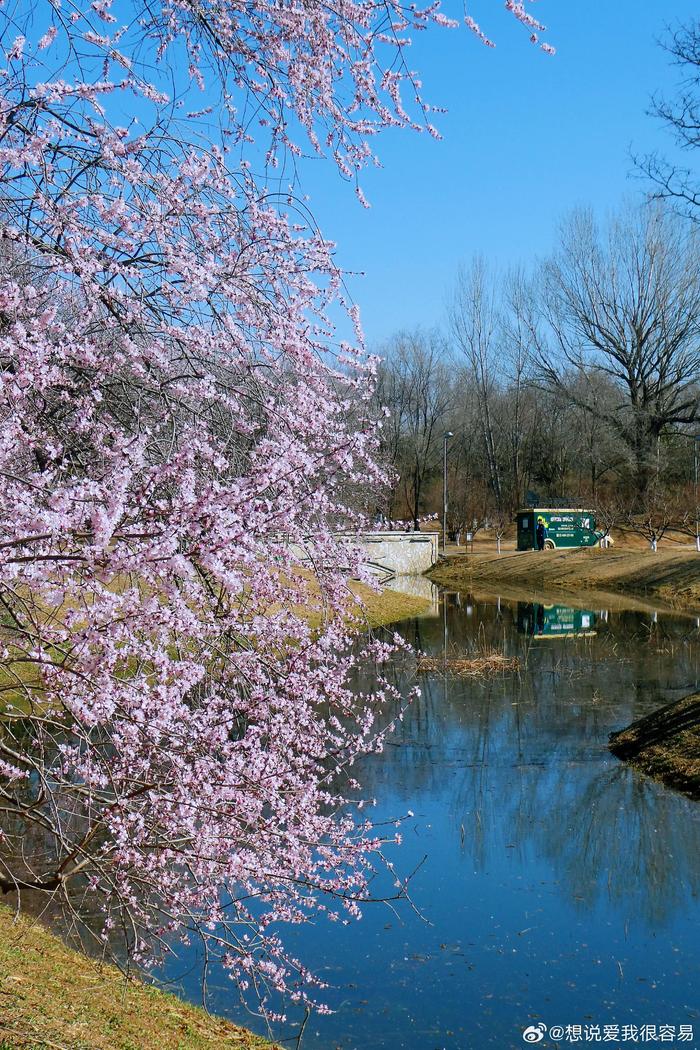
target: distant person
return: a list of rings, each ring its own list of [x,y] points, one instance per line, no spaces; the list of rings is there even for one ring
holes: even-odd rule
[[[536,535],[537,549],[541,551],[545,549],[546,527],[543,517],[539,517],[537,522],[536,531]]]

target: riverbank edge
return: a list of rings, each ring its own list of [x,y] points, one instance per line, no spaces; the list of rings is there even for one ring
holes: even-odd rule
[[[16,912],[0,902],[0,1050],[49,1050],[216,1050],[274,1050],[273,1045],[244,1028],[190,1004],[175,993],[163,991],[136,978],[127,979],[117,967],[96,963],[49,931],[39,920]],[[424,614],[430,608],[430,601],[387,588],[378,591],[354,582],[349,586],[353,597],[351,630],[373,629]]]
[[[275,1050],[274,1045],[236,1025],[138,979],[128,978],[115,966],[94,961],[81,952],[70,947],[37,920],[15,912],[5,904],[0,905],[0,1050],[56,1050],[234,1050]]]
[[[506,584],[514,588],[520,585],[529,589],[583,591],[589,590],[610,591],[648,599],[656,597],[674,609],[700,612],[700,555],[693,549],[662,551],[613,551],[594,548],[581,550],[528,551],[497,554],[449,555],[425,575],[441,586],[464,587]]]
[[[611,734],[608,746],[612,753],[641,772],[687,795],[695,801],[700,801],[700,693],[694,693],[671,703],[634,722],[624,729]]]
[[[351,612],[354,621],[350,626],[358,629],[365,628],[374,629],[425,614],[430,609],[431,603],[429,599],[408,594],[385,587],[376,592],[366,585],[354,582],[349,587],[356,602]]]

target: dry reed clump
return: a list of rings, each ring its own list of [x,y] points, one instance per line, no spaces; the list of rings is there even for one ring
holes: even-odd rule
[[[493,651],[470,657],[439,657],[420,656],[417,662],[417,673],[429,673],[433,672],[446,673],[456,677],[485,677],[496,674],[514,672],[518,671],[521,663],[517,657],[509,657],[498,651]]]

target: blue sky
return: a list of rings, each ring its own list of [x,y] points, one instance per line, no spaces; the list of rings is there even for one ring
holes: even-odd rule
[[[672,91],[678,74],[657,42],[667,26],[699,16],[697,1],[674,0],[541,0],[530,9],[549,27],[545,38],[558,48],[552,58],[528,44],[527,35],[504,10],[500,0],[481,0],[468,6],[471,14],[497,42],[496,50],[487,49],[465,30],[423,33],[412,49],[411,65],[422,73],[425,99],[450,110],[436,119],[443,141],[405,131],[388,134],[377,144],[383,168],[366,172],[362,185],[373,207],[366,212],[329,162],[309,162],[303,166],[304,189],[311,194],[311,207],[326,236],[338,242],[338,262],[347,269],[364,272],[364,279],[351,279],[350,288],[360,307],[369,346],[375,346],[398,328],[440,323],[448,290],[459,262],[481,251],[504,267],[545,255],[553,244],[557,221],[572,207],[588,203],[603,215],[627,196],[643,193],[644,184],[634,177],[630,151],[644,152],[656,148],[671,152],[671,138],[647,113],[653,92]]]

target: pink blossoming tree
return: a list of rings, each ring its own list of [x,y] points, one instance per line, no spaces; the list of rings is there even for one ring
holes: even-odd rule
[[[391,689],[380,681],[373,696],[349,689],[354,656],[347,625],[347,569],[361,572],[358,554],[334,535],[362,524],[361,506],[347,495],[381,483],[368,404],[374,368],[360,348],[335,342],[327,310],[344,295],[330,245],[310,223],[287,172],[303,146],[332,157],[344,176],[356,183],[376,132],[391,125],[433,129],[404,51],[411,32],[448,21],[433,3],[423,10],[391,0],[337,0],[325,5],[287,0],[189,0],[14,3],[4,0],[0,67],[0,519],[0,659],[0,888],[6,892],[42,891],[80,914],[96,911],[105,943],[118,928],[129,955],[145,961],[190,931],[264,1002],[268,986],[307,998],[313,980],[279,941],[278,926],[324,910],[332,920],[356,915],[383,841],[358,809],[351,767],[361,753],[382,743],[372,729],[375,706]],[[536,37],[540,28],[519,2],[505,5]],[[370,641],[367,655],[381,663],[388,649]]]

